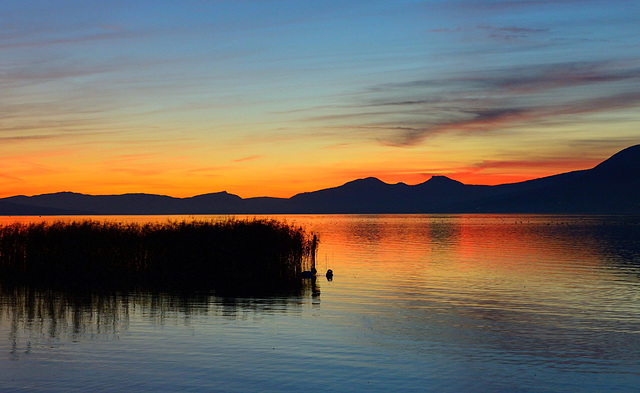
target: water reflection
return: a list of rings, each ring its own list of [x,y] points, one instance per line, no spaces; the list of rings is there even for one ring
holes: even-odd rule
[[[377,315],[378,327],[390,336],[404,335],[413,347],[438,342],[455,345],[454,350],[466,359],[511,364],[535,364],[593,372],[616,368],[636,373],[640,354],[640,227],[638,217],[515,216],[388,216],[371,220],[341,220],[334,217],[329,232],[320,234],[330,249],[320,250],[346,262],[338,268],[360,292],[351,294],[353,302],[366,301],[366,312]]]
[[[229,319],[244,318],[248,314],[258,314],[265,315],[281,313],[300,313],[300,304],[313,297],[313,304],[319,304],[320,286],[315,280],[304,280],[300,290],[285,296],[281,295],[254,297],[226,297],[204,292],[155,292],[147,290],[123,291],[64,289],[55,289],[30,286],[13,286],[5,284],[0,287],[0,326],[4,326],[13,345],[12,353],[29,352],[32,344],[52,344],[58,340],[75,341],[82,337],[115,337],[127,331],[132,315],[141,316],[147,321],[155,325],[163,325],[171,321],[187,321],[196,316],[220,317]],[[23,348],[17,348],[21,340]]]
[[[0,329],[9,333],[9,341],[0,342],[18,362],[4,362],[26,381],[40,378],[42,391],[51,386],[44,370],[50,368],[70,375],[67,387],[77,388],[85,376],[82,369],[73,375],[67,371],[74,362],[89,362],[94,369],[107,369],[99,383],[111,384],[116,377],[130,390],[136,390],[138,381],[121,375],[122,370],[141,378],[154,390],[295,391],[317,387],[316,391],[351,390],[445,391],[633,391],[640,380],[640,219],[632,217],[508,216],[304,216],[287,218],[318,234],[321,240],[316,279],[305,280],[302,291],[288,295],[256,297],[226,297],[213,293],[161,293],[150,291],[124,291],[108,293],[80,293],[58,290],[3,286],[0,290]],[[333,281],[328,281],[324,273],[330,268],[336,273]],[[179,385],[187,378],[192,385]]]

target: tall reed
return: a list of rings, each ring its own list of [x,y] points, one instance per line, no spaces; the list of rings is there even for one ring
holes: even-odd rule
[[[226,289],[260,289],[295,285],[302,269],[315,255],[315,241],[302,229],[276,220],[262,219],[244,220],[229,219],[222,221],[182,221],[144,224],[115,222],[85,221],[22,224],[16,223],[0,227],[0,280],[12,282],[47,283],[82,286],[117,285],[148,285],[166,287],[196,287]]]

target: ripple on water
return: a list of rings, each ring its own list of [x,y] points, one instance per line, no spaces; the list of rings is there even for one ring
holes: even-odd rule
[[[321,275],[328,267],[336,272],[332,283],[319,276],[317,284],[320,294],[273,298],[219,298],[212,294],[181,299],[161,294],[137,293],[98,298],[83,304],[69,294],[0,292],[0,385],[4,389],[38,391],[108,390],[217,391],[376,391],[391,390],[414,391],[632,391],[640,382],[640,226],[635,218],[548,216],[417,216],[310,216],[286,217],[316,232],[322,241],[317,263]]]

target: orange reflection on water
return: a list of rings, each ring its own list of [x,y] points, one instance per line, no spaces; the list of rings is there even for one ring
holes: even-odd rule
[[[319,258],[320,271],[323,267],[323,260],[336,274],[334,281],[341,282],[345,289],[369,290],[370,295],[385,301],[396,301],[401,308],[406,306],[430,308],[452,306],[462,307],[469,313],[479,312],[495,316],[506,311],[519,313],[534,309],[540,312],[565,313],[588,307],[594,312],[601,311],[615,302],[616,290],[609,290],[608,299],[597,293],[600,283],[610,284],[623,280],[636,280],[634,276],[617,269],[608,262],[614,259],[599,233],[575,218],[555,216],[328,216],[314,219],[312,225],[322,240]],[[629,302],[619,302],[617,307],[628,306]],[[528,318],[523,314],[518,314],[517,318]]]
[[[550,272],[562,271],[566,274],[583,274],[592,268],[599,268],[607,257],[598,238],[569,216],[463,215],[282,215],[278,216],[234,216],[240,218],[266,217],[278,219],[294,225],[299,225],[320,236],[318,269],[331,268],[335,271],[347,272],[351,275],[380,276],[388,279],[395,276],[432,277],[443,274],[493,276],[502,275],[529,281],[536,277],[548,281]],[[150,216],[0,216],[0,225],[16,222],[47,222],[85,220],[133,222],[157,222],[199,219],[204,220],[222,220],[229,217],[220,215],[176,216]]]
[[[445,263],[459,269],[517,271],[534,273],[549,267],[548,261],[566,262],[578,259],[581,265],[596,265],[600,256],[598,243],[587,237],[575,238],[570,230],[558,230],[558,226],[564,225],[560,218],[548,217],[533,217],[525,223],[521,217],[496,216],[327,216],[320,222],[311,223],[315,231],[319,231],[322,242],[320,254],[330,255],[337,261],[343,260],[358,265],[364,262],[374,263],[378,268],[392,272],[404,266],[418,264],[422,270]],[[567,263],[565,268],[578,267]]]
[[[635,331],[640,305],[629,298],[629,288],[640,288],[637,243],[630,263],[618,252],[619,232],[629,229],[599,221],[595,226],[577,217],[545,216],[339,216],[316,218],[313,226],[321,238],[320,261],[326,258],[335,275],[333,283],[323,286],[323,296],[335,296],[339,304],[345,304],[345,313],[371,315],[387,323],[376,328],[399,331],[411,337],[423,337],[466,345],[488,345],[519,353],[535,353],[548,359],[576,350],[576,345],[587,359],[603,356],[598,342],[588,338],[606,331]]]

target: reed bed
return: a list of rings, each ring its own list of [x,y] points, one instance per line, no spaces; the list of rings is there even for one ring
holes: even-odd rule
[[[302,229],[276,220],[260,219],[247,220],[229,219],[222,221],[187,221],[139,224],[88,220],[83,221],[27,224],[16,223],[0,227],[0,281],[16,283],[57,284],[68,286],[148,286],[174,288],[236,289],[240,290],[284,288],[296,285],[303,266],[315,257],[316,240]]]

